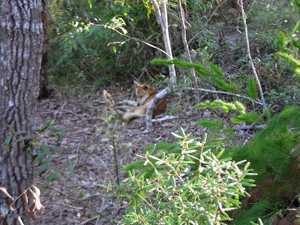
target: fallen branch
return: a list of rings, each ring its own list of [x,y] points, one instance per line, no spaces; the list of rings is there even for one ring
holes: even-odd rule
[[[245,126],[233,127],[232,129],[237,131],[240,130],[258,130],[263,129],[267,126],[265,125],[258,125],[254,126],[250,125],[249,126]]]
[[[137,106],[137,101],[129,100],[123,100],[119,102],[118,101],[117,105],[121,105],[126,104],[132,106]]]
[[[146,123],[147,129],[151,129],[152,127],[152,117],[154,108],[157,102],[165,97],[169,94],[171,93],[171,87],[173,86],[172,82],[171,82],[168,87],[167,87],[161,91],[157,94],[155,96],[150,102],[147,109],[146,116]]]
[[[156,119],[152,119],[152,122],[159,122],[169,120],[180,118],[181,117],[175,116],[167,116],[160,118]]]

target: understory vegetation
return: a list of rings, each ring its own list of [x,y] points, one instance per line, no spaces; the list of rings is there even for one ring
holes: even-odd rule
[[[220,117],[194,120],[203,132],[202,137],[195,137],[190,133],[183,130],[179,133],[172,133],[177,139],[171,143],[163,142],[143,147],[145,155],[137,155],[142,158],[120,169],[128,176],[122,181],[99,186],[106,189],[108,193],[127,203],[121,224],[276,224],[299,207],[300,181],[300,91],[299,87],[300,71],[299,11],[300,1],[272,0],[244,1],[244,7],[247,18],[248,40],[245,36],[245,27],[240,6],[235,0],[211,1],[186,0],[182,2],[187,23],[187,35],[192,61],[187,60],[182,39],[182,29],[178,14],[177,1],[170,1],[168,7],[169,31],[174,59],[168,61],[160,49],[164,50],[163,37],[151,1],[105,1],[89,0],[85,1],[49,0],[50,32],[48,63],[48,70],[50,82],[55,85],[69,87],[77,86],[83,93],[85,85],[95,93],[111,85],[131,88],[134,79],[156,86],[168,85],[168,65],[175,65],[177,73],[177,85],[171,94],[183,93],[188,96],[190,104],[203,115],[208,111],[213,112]],[[200,94],[200,102],[196,102],[194,87],[195,78],[191,75],[190,70],[195,70]],[[253,63],[252,68],[246,43],[249,42]],[[176,108],[167,108],[166,114],[171,114]],[[107,122],[118,123],[111,116]],[[255,79],[254,68],[257,74],[259,82]]]

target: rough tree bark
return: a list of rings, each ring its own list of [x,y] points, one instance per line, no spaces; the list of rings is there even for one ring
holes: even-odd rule
[[[40,76],[39,95],[39,99],[49,97],[50,93],[49,89],[48,88],[48,79],[47,60],[48,51],[49,41],[49,20],[47,0],[42,0],[42,8],[41,17],[43,26],[44,36],[43,50],[42,55],[42,59]]]
[[[24,192],[29,186],[33,184],[33,168],[31,154],[25,147],[28,142],[27,136],[32,138],[35,128],[35,105],[39,92],[39,75],[41,68],[41,64],[43,45],[43,28],[41,18],[41,11],[42,7],[41,0],[2,0],[1,6],[0,17],[1,28],[2,34],[1,38],[0,81],[0,179],[0,187],[4,187],[13,198],[16,198]],[[26,225],[31,224],[32,222],[27,212],[28,206],[31,202],[33,198],[29,193],[24,193],[13,205],[14,209]],[[12,202],[7,196],[0,192],[0,213],[4,213],[9,224],[17,224],[17,221],[9,207]],[[21,141],[20,137],[26,139]],[[0,222],[2,220],[0,215]]]

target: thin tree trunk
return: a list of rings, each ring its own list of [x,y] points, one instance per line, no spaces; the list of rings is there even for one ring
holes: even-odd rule
[[[0,19],[2,35],[1,43],[0,76],[0,178],[0,187],[4,187],[11,196],[16,199],[20,195],[23,195],[14,203],[13,207],[17,214],[21,216],[25,225],[32,224],[32,222],[27,211],[32,201],[32,196],[26,193],[22,194],[29,186],[33,184],[33,169],[31,153],[25,146],[33,136],[35,128],[35,105],[39,92],[39,75],[41,67],[41,63],[43,46],[43,28],[41,18],[41,0],[2,0],[1,6]],[[4,212],[6,218],[9,224],[17,224],[17,221],[9,207],[12,202],[9,198],[0,192],[0,213]],[[27,140],[19,140],[23,138]]]
[[[266,105],[262,89],[259,78],[254,65],[251,54],[249,40],[248,35],[248,31],[246,19],[247,17],[244,11],[243,0],[238,0],[238,3],[241,9],[242,13],[243,20],[245,28],[245,35],[247,47],[248,54],[250,62],[250,64],[252,68],[254,76],[258,86],[261,97],[261,98],[263,105],[264,109],[267,109],[267,105]]]
[[[163,0],[159,3],[161,3],[161,11],[160,9],[156,1],[157,0],[151,0],[151,1],[155,8],[156,12],[157,20],[159,24],[160,24],[162,29],[163,37],[165,48],[167,55],[167,59],[169,60],[173,60],[172,51],[170,40],[168,26],[167,4],[167,0]],[[169,66],[170,81],[174,84],[176,84],[176,74],[175,67],[173,64]]]
[[[41,15],[43,27],[44,35],[44,39],[42,57],[41,70],[40,74],[40,78],[39,99],[49,97],[50,93],[48,86],[49,85],[48,80],[47,60],[48,51],[49,41],[49,28],[48,9],[47,0],[42,0],[42,11]]]
[[[178,9],[179,17],[181,25],[182,33],[182,39],[186,55],[187,61],[191,63],[192,63],[188,44],[186,36],[186,27],[185,22],[184,9],[183,11],[181,0],[178,0]],[[197,78],[194,68],[190,69],[191,75],[193,77],[194,81],[195,96],[195,100],[197,104],[199,103],[199,99],[198,84]],[[200,109],[197,109],[197,119],[199,120],[201,119],[200,114]],[[201,126],[199,132],[201,136],[202,134],[202,130]]]
[[[161,3],[161,11],[160,9],[156,1],[157,0],[151,0],[151,1],[154,6],[156,13],[158,23],[161,25],[162,29],[163,36],[165,48],[167,54],[167,58],[168,60],[172,60],[173,59],[171,46],[168,27],[167,3],[167,0],[161,0],[160,5]],[[169,66],[170,82],[167,88],[157,94],[150,102],[147,110],[146,117],[146,123],[147,129],[151,129],[152,125],[152,116],[155,105],[158,101],[159,100],[163,98],[170,93],[172,88],[177,82],[176,77],[176,73],[174,64],[173,64]]]

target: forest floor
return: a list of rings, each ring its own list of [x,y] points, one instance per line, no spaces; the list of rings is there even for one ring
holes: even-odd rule
[[[130,162],[137,160],[136,154],[144,154],[143,147],[147,145],[165,141],[171,143],[175,140],[171,133],[180,131],[181,127],[192,136],[199,137],[199,126],[197,126],[197,112],[191,99],[193,99],[193,92],[180,92],[168,97],[168,108],[166,114],[180,117],[176,119],[154,123],[154,132],[146,129],[145,119],[137,119],[124,126],[120,120],[113,119],[110,123],[105,120],[115,109],[115,104],[110,108],[103,96],[102,91],[96,92],[89,92],[75,87],[54,87],[53,97],[38,101],[37,110],[37,128],[41,127],[46,121],[55,119],[54,126],[68,131],[59,139],[53,132],[45,132],[38,138],[48,146],[58,146],[62,148],[63,152],[53,152],[53,158],[50,163],[51,169],[35,180],[35,184],[42,189],[41,200],[46,209],[44,215],[38,214],[36,224],[112,224],[116,221],[120,220],[127,203],[122,201],[117,207],[117,199],[113,197],[106,198],[106,191],[98,185],[107,185],[110,178],[115,183],[117,179],[116,174],[112,140],[108,134],[114,130],[114,134],[118,137],[116,144],[119,168]],[[129,90],[115,86],[107,89],[115,103],[128,99],[135,99]],[[224,122],[228,121],[228,116],[217,110],[206,110],[201,110],[201,119],[219,118]],[[47,176],[54,173],[60,173],[62,178],[42,185]],[[251,138],[251,134],[241,131],[235,134],[240,137],[239,145]],[[68,161],[72,163],[74,170],[73,179],[67,165]],[[123,180],[127,174],[120,171],[119,179]]]

